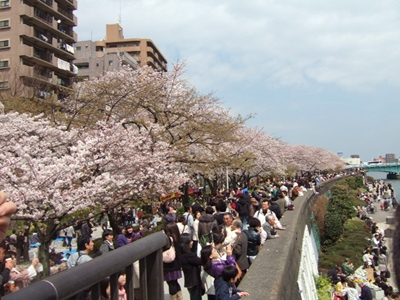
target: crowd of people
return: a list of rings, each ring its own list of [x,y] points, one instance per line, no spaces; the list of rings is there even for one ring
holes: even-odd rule
[[[184,277],[184,286],[188,291],[191,300],[202,299],[202,295],[207,294],[208,299],[238,299],[249,294],[236,288],[256,258],[261,248],[270,239],[279,239],[279,232],[286,229],[282,218],[286,217],[285,212],[295,209],[295,199],[306,191],[311,190],[318,194],[318,183],[326,178],[317,177],[313,181],[303,182],[278,182],[234,190],[226,190],[205,202],[200,199],[191,205],[184,205],[184,213],[178,214],[173,202],[163,204],[161,208],[165,215],[166,225],[164,231],[169,236],[176,253],[175,260],[164,260],[164,280],[168,283],[170,299],[182,299],[182,289],[178,280]]]
[[[368,191],[359,195],[360,200],[365,201],[365,205],[357,207],[357,214],[360,219],[365,221],[366,226],[371,232],[371,237],[367,239],[367,245],[362,254],[363,263],[359,268],[355,269],[353,264],[349,258],[345,258],[343,262],[328,272],[328,275],[335,286],[335,299],[360,300],[358,299],[369,300],[375,299],[380,300],[400,300],[400,293],[388,282],[391,275],[388,265],[388,250],[385,244],[385,239],[384,230],[378,226],[371,215],[376,213],[376,204],[379,204],[379,209],[387,211],[387,204],[396,205],[395,194],[393,189],[389,183],[380,180],[369,185]],[[358,283],[360,292],[355,288]],[[376,297],[380,291],[383,295]]]
[[[178,201],[168,201],[152,207],[153,216],[147,218],[141,209],[121,208],[117,213],[118,233],[110,229],[110,220],[105,212],[96,217],[92,215],[85,219],[78,217],[74,225],[66,226],[59,234],[66,248],[71,250],[73,237],[77,239],[77,251],[65,259],[54,254],[51,274],[90,261],[94,257],[124,246],[141,238],[161,220],[165,220],[164,232],[170,238],[175,254],[173,261],[164,261],[164,278],[169,288],[170,299],[182,299],[182,289],[177,279],[184,277],[184,286],[189,292],[191,299],[201,299],[203,294],[207,294],[208,299],[235,299],[249,295],[237,288],[250,266],[267,240],[279,239],[281,233],[286,229],[283,220],[287,212],[295,209],[295,199],[309,189],[318,194],[318,184],[334,176],[341,176],[336,174],[326,177],[318,176],[310,180],[271,182],[260,185],[224,191],[206,201],[200,197],[192,205],[186,204],[182,214],[176,213],[181,210]],[[93,255],[94,245],[92,238],[93,229],[100,226],[103,231],[102,235],[103,241],[95,256]],[[31,273],[37,276],[29,275],[29,282],[25,276],[21,287],[26,286],[30,281],[40,277],[40,264],[36,258],[32,263]],[[120,299],[124,299],[124,274],[120,273],[119,288]],[[102,294],[105,298],[109,297],[109,285],[106,279],[102,285]],[[135,289],[139,289],[139,265],[135,264]],[[90,291],[82,291],[75,299],[85,299]],[[18,240],[19,233],[8,237],[12,244]],[[14,253],[8,254],[12,259],[20,257],[17,247]],[[16,265],[10,269],[23,273]],[[171,249],[166,246],[165,253]],[[35,242],[32,236],[31,245]]]

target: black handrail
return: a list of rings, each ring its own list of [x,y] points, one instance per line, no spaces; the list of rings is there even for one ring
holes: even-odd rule
[[[136,241],[133,243],[107,253],[90,261],[44,279],[18,291],[7,295],[2,298],[5,300],[18,300],[22,299],[39,300],[60,300],[67,299],[81,291],[91,288],[91,300],[100,299],[100,282],[110,276],[111,295],[111,299],[117,299],[118,272],[125,269],[127,281],[127,300],[134,300],[133,275],[133,263],[139,259],[141,296],[143,300],[160,299],[164,298],[162,248],[169,243],[167,236],[163,232],[158,232]]]

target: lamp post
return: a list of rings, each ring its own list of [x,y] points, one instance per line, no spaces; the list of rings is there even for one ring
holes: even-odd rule
[[[229,190],[229,178],[228,167],[226,167],[226,190]]]

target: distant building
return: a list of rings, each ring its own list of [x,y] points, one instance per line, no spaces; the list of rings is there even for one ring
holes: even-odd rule
[[[39,1],[35,0],[14,1],[6,0],[0,0],[0,92],[8,92],[12,95],[30,97],[35,96],[44,97],[49,94],[55,92],[59,94],[66,92],[73,83],[73,79],[76,75],[77,69],[72,63],[75,58],[74,53],[74,44],[78,36],[73,30],[77,23],[77,18],[73,13],[77,8],[77,0],[43,0]]]
[[[104,74],[105,72],[119,70],[122,65],[129,65],[132,69],[136,69],[139,65],[135,58],[134,58],[126,52],[106,53],[102,52],[100,53],[96,52],[96,46],[95,42],[89,40],[87,41],[81,41],[77,43],[75,47],[76,59],[74,63],[77,67],[79,71],[78,75],[76,79],[78,80],[88,79],[92,77],[96,77]]]
[[[157,70],[163,71],[167,71],[167,61],[161,52],[151,39],[133,38],[124,39],[123,28],[118,24],[106,24],[106,38],[99,41],[81,41],[76,44],[76,59],[75,63],[79,69],[79,78],[88,78],[102,75],[105,71],[118,70],[121,64],[127,64],[136,69],[137,65],[143,66],[147,65]]]
[[[342,158],[342,160],[343,160],[345,164],[350,165],[359,165],[361,162],[359,157],[354,157],[356,158],[351,157],[349,158]]]
[[[380,156],[378,158],[374,158],[373,161],[375,162],[386,163],[386,159],[384,157]]]
[[[386,154],[385,157],[387,163],[392,163],[399,162],[399,159],[398,159],[396,154]]]
[[[353,158],[360,158],[360,155],[356,154],[354,154],[349,157]]]

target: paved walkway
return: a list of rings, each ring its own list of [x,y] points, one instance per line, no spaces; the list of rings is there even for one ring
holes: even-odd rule
[[[375,202],[376,212],[373,214],[368,215],[372,217],[373,221],[377,222],[378,227],[381,229],[385,230],[389,228],[390,228],[394,229],[394,225],[386,223],[386,218],[392,216],[394,216],[394,211],[391,207],[390,211],[384,211],[379,208],[380,204],[379,202]],[[398,289],[398,288],[394,282],[394,273],[393,269],[392,252],[392,238],[388,237],[385,237],[385,244],[387,248],[388,254],[388,267],[392,275],[388,280],[388,281],[394,288]]]

